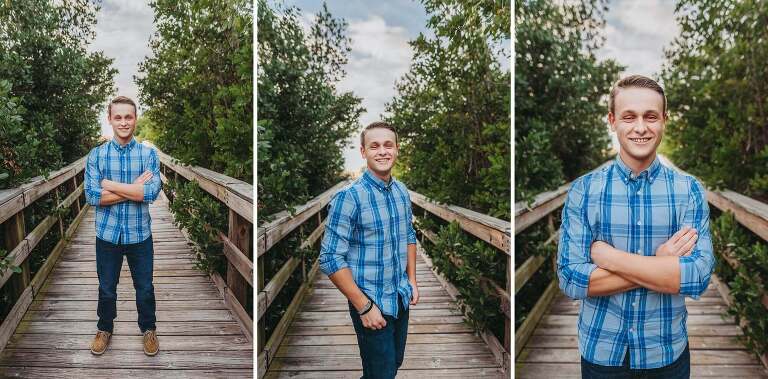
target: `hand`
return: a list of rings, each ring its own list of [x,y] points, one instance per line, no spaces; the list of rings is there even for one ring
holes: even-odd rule
[[[685,226],[664,243],[658,247],[655,253],[656,256],[686,256],[690,255],[696,243],[698,236],[696,230],[688,226]]]
[[[592,261],[597,265],[602,268],[606,268],[607,264],[607,256],[613,251],[613,246],[604,241],[597,240],[593,242],[590,249],[590,253]]]
[[[377,305],[374,303],[371,310],[366,313],[365,315],[361,316],[361,320],[365,328],[377,330],[386,327],[386,321],[382,315]]]
[[[419,297],[418,287],[416,283],[415,282],[411,282],[412,292],[412,296],[410,301],[410,305],[415,305],[418,303]]]
[[[146,171],[143,173],[133,181],[133,184],[143,184],[150,180],[153,176],[153,175],[150,171]]]

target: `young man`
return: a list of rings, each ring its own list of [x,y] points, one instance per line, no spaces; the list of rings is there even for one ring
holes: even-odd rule
[[[136,294],[139,327],[144,336],[143,347],[145,355],[154,356],[160,351],[156,333],[155,299],[153,283],[153,246],[149,206],[157,197],[161,188],[158,156],[154,149],[136,142],[133,135],[136,124],[136,105],[131,99],[121,96],[111,101],[108,107],[108,119],[114,131],[113,139],[95,148],[89,153],[85,175],[85,192],[88,203],[96,208],[96,263],[99,285],[97,313],[99,317],[97,333],[91,345],[91,352],[96,355],[104,354],[113,331],[113,321],[116,315],[117,288],[124,256],[127,258]]]
[[[368,170],[353,184],[337,193],[331,201],[319,258],[320,268],[349,300],[349,310],[357,337],[363,369],[363,379],[394,378],[403,361],[408,325],[409,305],[415,305],[419,298],[416,277],[416,235],[412,223],[412,209],[407,187],[390,175],[398,153],[398,141],[395,129],[387,123],[376,122],[366,126],[361,135],[361,155],[366,159]]]
[[[697,180],[660,164],[656,151],[662,138],[667,118],[666,100],[663,89],[652,79],[635,75],[619,80],[610,92],[608,120],[620,143],[620,153],[612,164],[592,172],[574,181],[563,210],[558,260],[558,275],[561,289],[569,297],[582,300],[578,328],[582,376],[586,378],[628,378],[637,374],[657,378],[689,378],[690,360],[686,322],[685,296],[697,299],[707,288],[714,263],[709,227],[709,212],[704,189]]]

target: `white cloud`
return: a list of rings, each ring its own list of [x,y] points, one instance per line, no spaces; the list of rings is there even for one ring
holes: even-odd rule
[[[149,46],[149,38],[155,32],[154,22],[154,14],[148,3],[136,1],[104,0],[97,16],[96,37],[88,48],[89,51],[103,51],[106,56],[114,59],[113,66],[119,71],[115,78],[115,85],[117,94],[130,97],[138,101],[138,89],[133,80],[133,76],[138,74],[138,64],[151,54]],[[102,134],[112,136],[112,129],[106,121],[106,110],[101,114]]]
[[[349,61],[345,68],[347,75],[338,85],[340,91],[350,91],[362,98],[362,105],[366,108],[366,112],[361,116],[360,121],[363,126],[380,119],[380,115],[384,112],[384,105],[392,99],[395,94],[395,81],[407,72],[412,58],[412,51],[406,29],[390,25],[382,18],[377,15],[373,15],[364,20],[349,20],[348,36],[352,39],[351,52]],[[353,146],[344,150],[345,170],[355,171],[365,164],[361,156],[356,142],[359,135],[354,134],[351,141]]]

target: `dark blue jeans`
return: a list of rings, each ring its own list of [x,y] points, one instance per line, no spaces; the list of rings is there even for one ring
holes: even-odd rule
[[[627,352],[622,366],[602,366],[586,361],[582,356],[581,361],[581,371],[583,379],[631,379],[637,379],[641,378],[646,379],[686,379],[690,378],[690,355],[689,346],[686,347],[678,359],[668,366],[652,369],[630,369],[629,360],[629,353]]]
[[[151,236],[142,242],[133,244],[115,244],[96,238],[96,264],[99,281],[99,288],[97,314],[99,318],[97,326],[99,330],[113,333],[113,321],[116,317],[117,286],[119,281],[124,255],[127,259],[136,295],[136,304],[138,315],[138,324],[142,334],[147,330],[156,330],[156,307],[153,283],[153,241]]]
[[[387,324],[383,329],[375,330],[364,327],[356,309],[349,303],[350,314],[357,337],[363,369],[363,379],[394,379],[398,369],[402,365],[407,337],[409,311],[403,307],[402,297],[398,297],[399,310],[397,319],[388,315],[384,315]]]

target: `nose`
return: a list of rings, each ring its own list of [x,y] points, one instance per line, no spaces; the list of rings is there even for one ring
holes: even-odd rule
[[[639,117],[634,129],[636,133],[643,134],[648,130],[648,127],[645,121],[642,117]]]

